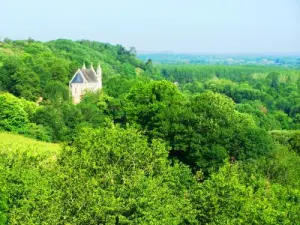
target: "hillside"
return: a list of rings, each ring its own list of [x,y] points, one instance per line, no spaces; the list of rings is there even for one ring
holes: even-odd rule
[[[296,224],[300,219],[300,154],[300,100],[300,70],[259,66],[191,65],[154,65],[150,59],[145,64],[135,58],[134,49],[128,50],[119,46],[90,41],[59,40],[48,42],[5,40],[0,47],[0,224],[53,224],[256,224]],[[100,62],[103,68],[103,89],[96,92],[88,92],[83,95],[79,104],[73,104],[69,97],[68,82],[74,71],[84,63],[88,64]]]
[[[26,160],[24,161],[30,160],[35,161],[41,166],[45,166],[49,168],[53,166],[61,152],[61,146],[58,144],[50,143],[39,141],[19,135],[5,132],[0,132],[0,154],[2,158],[2,166],[5,161],[6,163],[13,162],[18,163],[18,160]]]
[[[81,68],[84,63],[88,65],[92,63],[96,65],[100,63],[103,69],[103,75],[104,83],[113,77],[120,75],[124,77],[131,77],[136,75],[136,71],[142,71],[146,68],[143,63],[135,58],[135,49],[126,50],[123,46],[119,45],[114,46],[110,44],[85,40],[79,41],[74,41],[61,39],[48,42],[41,42],[30,39],[21,41],[20,40],[14,41],[7,39],[3,42],[0,42],[0,90],[4,91],[8,91],[19,97],[23,97],[29,100],[35,101],[40,97],[47,98],[56,90],[62,97],[67,98],[68,94],[67,86],[70,79],[78,68]]]
[[[25,137],[21,135],[5,132],[0,132],[0,150],[1,154],[8,154],[6,155],[17,153],[26,153],[29,155],[46,155],[53,156],[59,154],[61,148],[59,144],[51,143],[44,142]]]

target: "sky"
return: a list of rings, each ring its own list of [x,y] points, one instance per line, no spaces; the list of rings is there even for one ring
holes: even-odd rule
[[[121,44],[127,47],[134,46],[140,52],[150,51],[155,52],[171,51],[181,53],[300,53],[300,0],[146,0],[32,0],[0,0],[1,15],[0,20],[0,36],[3,40],[6,36],[11,39],[26,39],[30,37],[36,40],[45,41],[61,38],[76,40],[86,39],[115,44]]]

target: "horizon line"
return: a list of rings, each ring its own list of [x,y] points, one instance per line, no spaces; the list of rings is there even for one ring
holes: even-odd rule
[[[209,52],[210,51],[204,52],[195,52],[191,51],[191,52],[187,51],[187,52],[183,51],[167,50],[138,50],[138,48],[134,46],[131,46],[136,49],[137,53],[137,55],[158,54],[174,55],[178,54],[183,55],[257,55],[255,56],[260,55],[269,56],[273,55],[298,56],[300,57],[300,51],[298,52],[249,52],[245,51],[235,52],[217,52],[213,51]],[[45,40],[41,40],[34,38],[30,37],[26,38],[11,39],[10,37],[0,35],[0,42],[5,42],[3,41],[7,38],[13,41],[25,41],[29,39],[32,39],[33,41],[42,42],[49,42],[58,40],[62,40],[81,41],[85,40],[88,41],[92,41],[114,45],[121,45],[125,47],[125,48],[129,48],[127,45],[118,43],[114,43],[105,41],[96,40],[83,38],[77,39],[63,37],[59,38]]]
[[[287,55],[300,56],[300,52],[246,52],[248,51],[240,52],[197,52],[191,52],[173,51],[141,51],[137,50],[137,55],[157,54],[162,55],[205,55],[257,55],[262,55],[266,56],[271,55]]]

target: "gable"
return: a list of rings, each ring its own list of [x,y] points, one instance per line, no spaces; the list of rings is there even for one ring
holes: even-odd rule
[[[74,77],[71,82],[72,83],[83,83],[84,81],[84,80],[81,74],[78,72]]]

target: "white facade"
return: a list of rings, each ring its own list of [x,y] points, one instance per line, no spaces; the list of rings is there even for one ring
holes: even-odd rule
[[[83,69],[78,69],[69,83],[70,94],[71,94],[74,105],[80,103],[81,99],[82,96],[88,91],[96,92],[97,91],[101,89],[102,89],[102,70],[99,64],[96,73],[92,65],[90,69],[85,69],[85,65],[81,68]]]

